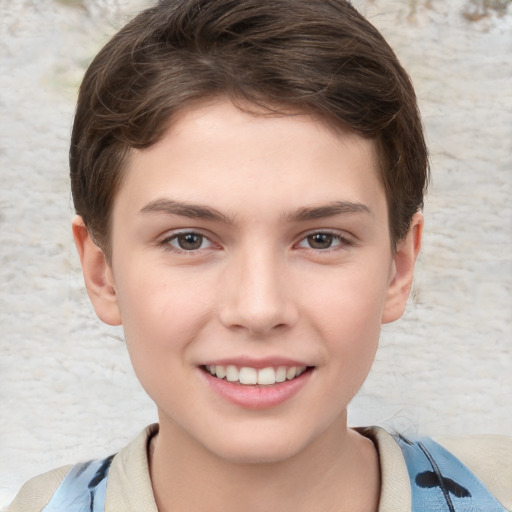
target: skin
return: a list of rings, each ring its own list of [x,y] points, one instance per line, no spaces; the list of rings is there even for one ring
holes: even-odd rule
[[[98,316],[107,324],[123,325],[130,356],[138,378],[159,409],[160,431],[151,448],[150,471],[158,510],[236,510],[242,501],[251,511],[286,510],[377,511],[380,483],[378,456],[372,443],[346,426],[346,407],[366,378],[376,353],[381,325],[401,317],[410,291],[415,260],[419,250],[423,221],[419,212],[412,220],[409,234],[392,250],[385,194],[378,176],[378,159],[374,142],[347,131],[334,131],[310,115],[258,116],[239,110],[227,100],[215,100],[182,112],[159,143],[145,151],[133,151],[125,178],[116,196],[112,216],[112,260],[110,265],[78,217],[72,226],[88,291]],[[293,397],[274,407],[255,410],[231,403],[216,393],[206,380],[202,365],[233,360],[270,361],[285,358],[311,367],[305,384]]]

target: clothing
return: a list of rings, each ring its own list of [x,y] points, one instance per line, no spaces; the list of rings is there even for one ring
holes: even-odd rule
[[[158,425],[152,425],[143,431],[135,440],[113,457],[108,473],[104,512],[158,512],[152,491],[148,465],[148,448],[150,440],[158,430]],[[490,491],[503,506],[505,510],[512,511],[512,439],[500,436],[475,436],[462,439],[444,439],[439,442],[461,460]],[[414,492],[418,474],[410,476],[402,451],[411,449],[409,443],[393,436],[378,427],[356,429],[375,443],[379,454],[381,470],[381,494],[378,512],[436,512],[430,509],[411,508],[411,488]],[[7,512],[57,512],[58,508],[45,508],[51,501],[62,481],[66,478],[72,466],[68,466],[37,477],[25,484]],[[98,482],[104,482],[103,478],[110,460],[106,459],[94,465],[85,465],[79,471],[89,471],[88,482],[96,477]],[[419,480],[421,488],[430,489],[434,487],[428,480],[428,471],[424,471]],[[465,494],[457,487],[458,483],[451,480],[448,473],[445,479],[451,492]],[[425,441],[425,445],[437,454],[437,446],[429,441]],[[95,499],[100,499],[105,490],[98,487]],[[416,444],[417,451],[422,449]],[[68,512],[74,512],[67,506]],[[437,510],[449,510],[444,508]]]

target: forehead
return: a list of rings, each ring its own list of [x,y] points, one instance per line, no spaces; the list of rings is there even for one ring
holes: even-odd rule
[[[258,207],[267,206],[295,209],[312,203],[342,200],[372,203],[385,201],[379,175],[379,161],[375,142],[347,130],[335,129],[324,121],[307,114],[273,114],[252,108],[240,108],[227,100],[216,100],[183,110],[173,121],[161,140],[149,149],[133,151],[128,162],[127,171],[115,203],[129,203],[140,208],[159,196],[210,204],[221,210],[228,209],[262,214]]]

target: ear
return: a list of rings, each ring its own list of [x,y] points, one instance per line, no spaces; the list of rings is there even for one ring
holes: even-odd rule
[[[72,223],[72,227],[75,244],[78,252],[84,277],[85,284],[89,297],[98,316],[105,323],[111,325],[119,325],[122,323],[120,311],[118,305],[113,274],[110,265],[109,265],[103,252],[93,240],[84,223],[81,217],[76,216]]]
[[[390,323],[400,318],[404,312],[413,282],[414,266],[421,247],[424,220],[422,213],[418,212],[412,218],[410,227],[406,237],[399,241],[394,255],[393,268],[393,272],[387,293],[387,296],[382,318],[382,323]]]

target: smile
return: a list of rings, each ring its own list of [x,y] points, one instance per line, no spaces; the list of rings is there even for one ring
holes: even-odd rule
[[[207,365],[202,367],[213,376],[223,380],[248,386],[260,385],[267,386],[292,380],[300,376],[307,370],[307,366],[289,366],[267,367],[259,369],[248,367],[243,367],[239,368],[234,365]]]

